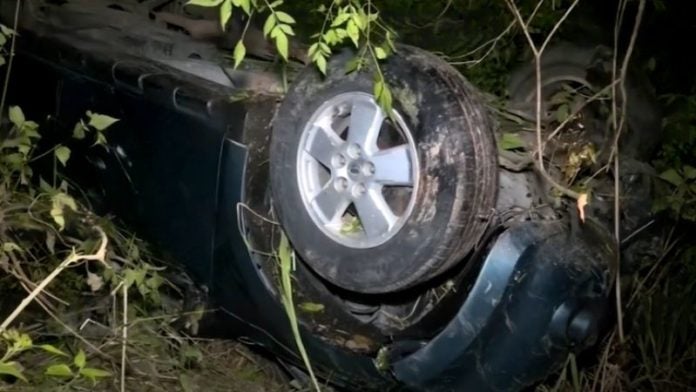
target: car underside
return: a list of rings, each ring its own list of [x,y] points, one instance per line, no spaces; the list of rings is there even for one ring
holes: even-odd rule
[[[614,238],[614,181],[620,181],[627,197],[621,202],[622,234],[631,234],[650,217],[649,167],[642,163],[659,139],[660,118],[646,86],[636,79],[628,84],[627,133],[620,138],[622,171],[618,179],[605,167],[614,153],[615,135],[607,131],[606,102],[584,104],[583,99],[606,86],[610,58],[603,48],[560,44],[543,59],[549,76],[542,81],[543,167],[522,146],[536,146],[538,134],[528,129],[536,118],[534,68],[527,63],[510,77],[509,111],[502,117],[489,107],[487,98],[446,62],[418,48],[402,45],[383,65],[394,92],[394,113],[386,115],[372,97],[372,75],[342,73],[351,56],[350,49],[332,56],[327,77],[300,62],[306,59],[302,44],[292,44],[291,63],[280,65],[259,31],[250,35],[250,57],[236,70],[228,53],[237,31],[218,32],[217,13],[176,0],[106,1],[25,1],[20,12],[11,103],[22,106],[34,119],[47,116],[56,141],[72,131],[71,127],[88,109],[118,118],[103,149],[76,140],[66,174],[100,212],[114,214],[183,265],[217,309],[211,329],[246,341],[299,371],[303,368],[279,290],[278,244],[286,234],[294,250],[293,292],[305,345],[317,374],[337,386],[351,389],[476,390],[520,390],[560,367],[570,352],[579,352],[595,344],[609,315],[618,251],[630,257],[630,243],[617,244]],[[581,177],[593,177],[592,202],[584,206],[554,186]],[[571,97],[574,119],[559,119],[553,114],[560,91]],[[15,1],[2,1],[2,23],[13,25]],[[26,89],[28,79],[37,87]]]

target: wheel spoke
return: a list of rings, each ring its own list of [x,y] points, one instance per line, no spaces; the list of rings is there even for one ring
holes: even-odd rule
[[[412,160],[409,154],[409,146],[405,144],[380,151],[373,155],[371,159],[375,167],[375,173],[374,175],[375,181],[384,185],[405,186],[413,186],[412,165]]]
[[[376,150],[377,140],[384,118],[382,111],[374,102],[360,100],[353,103],[350,116],[350,123],[347,140],[351,143],[355,143],[361,146],[363,150],[370,152]]]
[[[312,202],[317,209],[322,213],[327,221],[333,223],[338,222],[345,212],[350,203],[349,199],[335,189],[332,182],[329,182],[314,198]]]
[[[339,137],[331,128],[318,124],[314,124],[315,130],[313,137],[306,146],[305,151],[322,164],[330,168],[331,166],[331,159],[332,155],[338,146],[344,142]]]
[[[388,232],[397,220],[391,209],[384,198],[379,188],[373,187],[365,195],[357,199],[354,203],[362,226],[365,232],[368,237],[376,237]]]

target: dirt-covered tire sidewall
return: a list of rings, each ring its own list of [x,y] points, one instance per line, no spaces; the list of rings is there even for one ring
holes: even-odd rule
[[[296,167],[299,140],[306,123],[317,108],[328,99],[340,93],[359,91],[372,94],[375,75],[369,71],[344,74],[345,65],[354,55],[349,52],[336,55],[329,64],[329,75],[323,78],[311,67],[300,75],[282,103],[275,118],[271,147],[271,184],[275,211],[295,250],[318,273],[330,282],[346,289],[369,293],[391,292],[411,286],[452,265],[471,249],[486,226],[484,216],[494,207],[497,187],[496,150],[489,119],[473,88],[444,62],[418,49],[403,46],[381,66],[393,94],[393,106],[401,114],[411,131],[416,145],[420,169],[414,209],[399,232],[382,245],[365,249],[348,248],[329,238],[318,228],[305,210],[298,187]]]
[[[661,126],[662,118],[657,100],[647,78],[634,67],[630,67],[625,84],[627,100],[626,105],[626,119],[627,129],[622,130],[621,141],[621,148],[622,154],[639,160],[651,158],[661,139]],[[547,80],[560,78],[567,76],[571,79],[588,79],[588,72],[597,61],[608,61],[607,57],[610,53],[610,49],[602,46],[582,46],[567,42],[562,42],[546,49],[541,57],[542,79]],[[512,71],[508,85],[509,101],[522,103],[528,99],[530,95],[534,98],[536,87],[536,76],[534,63],[532,61]],[[595,90],[606,87],[594,85]],[[608,73],[606,77],[611,78]]]

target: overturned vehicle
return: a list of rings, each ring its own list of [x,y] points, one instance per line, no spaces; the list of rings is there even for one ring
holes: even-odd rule
[[[649,190],[643,184],[647,174],[641,163],[654,147],[661,123],[648,90],[636,79],[627,80],[626,130],[619,140],[622,169],[616,180],[608,167],[616,137],[607,123],[606,101],[585,102],[586,98],[606,87],[610,56],[603,48],[563,44],[548,49],[543,59],[541,136],[526,128],[534,116],[537,83],[532,65],[523,65],[510,78],[509,119],[498,122],[483,97],[462,75],[434,54],[402,44],[381,66],[393,94],[393,113],[385,113],[374,97],[372,73],[343,71],[353,55],[349,50],[332,56],[325,78],[312,66],[289,66],[287,92],[271,61],[248,59],[236,70],[221,43],[196,36],[191,20],[205,20],[195,7],[183,7],[179,1],[24,1],[21,6],[10,100],[37,117],[47,115],[66,132],[88,109],[120,119],[109,131],[107,149],[76,145],[66,173],[102,211],[115,214],[182,264],[208,294],[215,313],[215,330],[251,343],[300,374],[304,368],[281,297],[277,248],[285,235],[294,251],[293,291],[298,310],[301,336],[317,375],[334,386],[354,390],[519,390],[540,380],[563,364],[569,353],[582,351],[596,342],[609,313],[619,245],[614,239],[614,180],[620,181],[629,198],[622,201],[625,232],[636,229],[649,212]],[[582,191],[557,187],[591,176],[593,192],[587,207],[571,196]],[[560,119],[553,113],[561,95],[569,101],[573,115]],[[12,26],[15,1],[2,1],[2,22]],[[534,158],[538,136],[544,137],[544,156]]]

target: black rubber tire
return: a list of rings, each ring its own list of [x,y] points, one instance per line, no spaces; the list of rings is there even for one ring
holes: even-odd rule
[[[661,139],[662,119],[658,102],[646,77],[630,66],[626,82],[627,107],[626,118],[627,127],[623,132],[621,138],[621,151],[623,155],[638,159],[648,159],[653,155]],[[606,65],[611,59],[611,49],[603,46],[582,46],[569,43],[560,43],[545,50],[542,56],[541,66],[542,72],[542,86],[546,81],[563,79],[568,80],[583,80],[597,91],[607,86],[611,80],[611,71],[601,66],[602,61]],[[536,86],[535,65],[530,61],[512,72],[508,84],[509,101],[513,104],[528,102],[535,97]]]
[[[300,74],[280,106],[274,121],[270,152],[271,186],[275,211],[295,250],[312,269],[328,281],[345,289],[363,293],[382,293],[398,291],[428,280],[461,260],[474,246],[486,227],[487,217],[494,207],[497,194],[497,153],[491,119],[477,92],[458,72],[436,56],[409,46],[401,46],[381,66],[393,94],[393,106],[402,116],[411,130],[416,145],[420,169],[418,190],[413,211],[399,232],[386,242],[373,248],[359,249],[346,247],[332,240],[316,227],[303,205],[297,182],[296,167],[298,144],[305,124],[318,107],[328,99],[343,92],[354,91],[373,93],[374,72],[367,70],[346,75],[344,71],[353,54],[347,51],[334,56],[329,64],[329,75],[323,79],[313,67],[309,67]]]

